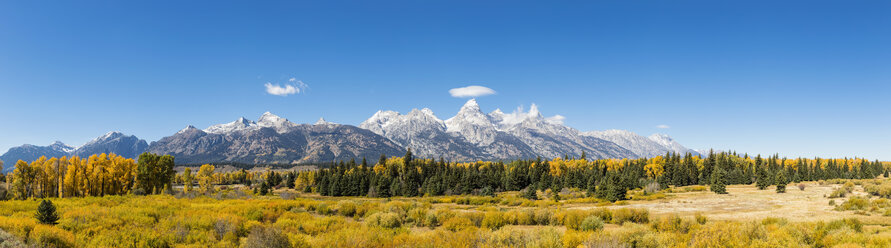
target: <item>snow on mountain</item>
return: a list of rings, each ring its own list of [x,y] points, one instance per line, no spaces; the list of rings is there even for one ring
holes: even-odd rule
[[[271,128],[275,130],[279,133],[283,133],[291,131],[297,125],[291,122],[286,119],[266,111],[265,113],[261,115],[259,119],[255,122],[242,117],[232,122],[213,125],[203,130],[205,133],[222,134],[252,130],[256,130],[262,128]]]
[[[384,154],[391,156],[404,154],[405,150],[393,141],[367,130],[349,125],[340,125],[320,120],[321,125],[297,125],[283,118],[267,112],[263,114],[256,123],[241,119],[235,122],[210,126],[206,132],[190,126],[173,135],[161,139],[149,145],[148,152],[175,155],[177,164],[194,164],[218,162],[232,162],[262,164],[266,163],[287,164],[317,162],[366,157],[374,157]]]
[[[297,125],[282,117],[275,115],[269,112],[265,112],[258,120],[255,124],[260,127],[265,127],[272,128],[280,133],[284,133],[289,131],[293,127]]]
[[[188,125],[188,126],[184,128],[177,132],[177,134],[182,133],[184,133],[189,132],[193,130],[198,130],[197,128],[192,125]]]
[[[105,134],[77,148],[72,154],[77,156],[86,157],[91,155],[104,153],[108,154],[112,153],[129,158],[135,158],[147,149],[148,143],[144,140],[138,138],[132,135],[126,135],[120,132],[113,131]]]
[[[320,117],[320,119],[313,125],[337,125],[337,123],[330,122],[325,120],[324,118]]]
[[[452,133],[462,136],[469,142],[482,146],[486,146],[492,144],[498,134],[495,124],[491,121],[489,117],[483,113],[475,99],[471,99],[465,103],[455,116],[445,121],[446,131]]]
[[[654,134],[648,137],[648,138],[653,141],[665,147],[671,151],[675,153],[682,154],[691,153],[694,155],[699,155],[697,151],[687,148],[677,142],[669,136],[665,134]]]
[[[118,138],[124,136],[124,134],[120,132],[114,131],[110,131],[105,134],[94,139],[84,144],[83,146],[86,146],[98,143],[104,141],[113,139]],[[56,142],[59,143],[61,142]]]
[[[63,143],[64,142],[58,141],[55,142],[48,147],[52,148],[54,150],[61,151],[66,153],[70,153],[74,152],[77,148]]]
[[[359,126],[382,135],[406,147],[410,147],[420,156],[435,156],[449,154],[453,155],[452,159],[465,160],[530,158],[535,156],[552,157],[560,157],[564,155],[580,156],[583,152],[594,158],[621,157],[636,157],[632,152],[608,141],[581,135],[579,131],[562,125],[563,116],[544,117],[538,110],[536,105],[532,104],[528,113],[519,108],[508,115],[498,109],[487,115],[483,113],[474,98],[465,103],[454,117],[441,121],[428,109],[417,111],[404,115],[391,111],[379,111]],[[420,118],[418,112],[426,114],[426,119]]]
[[[4,161],[3,172],[11,172],[14,168],[15,163],[19,160],[22,160],[26,162],[30,162],[36,160],[42,156],[48,157],[46,158],[68,156],[74,148],[58,141],[54,143],[46,146],[39,146],[27,144],[20,146],[10,148],[7,152],[0,156],[0,160]]]
[[[561,157],[565,155],[579,157],[583,152],[592,158],[628,158],[637,156],[632,152],[614,143],[594,137],[585,136],[575,129],[562,124],[563,116],[544,117],[538,109],[537,105],[532,104],[528,112],[523,112],[521,108],[511,114],[491,115],[494,119],[502,119],[499,126],[507,132],[515,136],[533,149],[541,157]]]
[[[232,122],[221,124],[214,125],[204,129],[205,132],[210,133],[224,133],[235,132],[239,131],[246,130],[257,127],[257,123],[253,121],[247,119],[242,117]]]
[[[626,130],[621,130],[611,129],[613,130],[583,132],[583,135],[594,137],[610,141],[630,150],[640,157],[651,158],[657,156],[665,155],[670,149],[648,138]]]
[[[470,153],[476,156],[480,153],[472,144],[467,142],[460,137],[454,136],[446,132],[447,128],[445,122],[435,116],[432,110],[425,108],[420,110],[415,109],[404,115],[394,111],[379,111],[370,118],[360,124],[359,127],[370,130],[395,142],[405,148],[411,148],[416,155],[423,157],[431,157],[446,156],[457,159],[471,159]]]

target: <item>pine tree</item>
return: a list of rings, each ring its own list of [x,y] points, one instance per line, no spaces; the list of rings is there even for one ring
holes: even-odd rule
[[[562,187],[556,186],[556,185],[551,188],[551,193],[550,198],[556,202],[559,202],[560,200],[559,192],[562,190]]]
[[[43,224],[56,225],[60,219],[57,213],[56,214],[56,209],[54,205],[51,201],[47,200],[42,200],[38,207],[37,212],[35,216],[39,222]]]
[[[763,190],[770,186],[770,179],[765,168],[764,167],[755,165],[757,166],[756,171],[756,176],[757,178],[756,183],[757,187],[759,190]]]
[[[726,182],[725,173],[722,167],[717,165],[711,175],[711,182],[710,187],[711,191],[720,194],[727,194],[726,187]]]
[[[268,183],[264,181],[261,185],[260,187],[259,194],[262,195],[267,195],[269,192],[270,188]]]
[[[594,197],[596,194],[596,182],[594,176],[590,177],[587,183],[587,186],[586,191],[588,197]]]
[[[607,180],[603,181],[607,181],[605,189],[605,199],[611,202],[615,202],[621,200],[625,200],[625,198],[627,191],[621,180],[619,175],[615,175],[615,173],[610,173]]]
[[[786,174],[784,170],[781,170],[777,173],[775,181],[777,185],[776,188],[776,192],[779,193],[785,193],[786,189],[787,180],[785,174]]]
[[[534,188],[535,187],[528,187],[522,191],[521,194],[522,197],[531,200],[536,200],[538,199],[536,191]]]
[[[408,148],[406,153],[404,157],[403,158],[403,162],[406,167],[410,165],[410,164],[413,159],[411,148]]]

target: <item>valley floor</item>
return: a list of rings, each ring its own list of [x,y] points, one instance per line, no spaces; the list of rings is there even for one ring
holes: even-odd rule
[[[474,196],[445,196],[383,199],[358,197],[327,197],[284,190],[275,191],[275,196],[257,196],[239,187],[228,187],[198,198],[190,195],[118,196],[53,199],[61,217],[58,226],[38,224],[34,216],[39,200],[0,201],[0,247],[362,247],[704,247],[891,247],[891,218],[882,213],[885,200],[873,196],[861,212],[836,210],[836,205],[869,198],[864,189],[868,183],[881,185],[891,180],[853,180],[857,185],[842,186],[846,181],[804,183],[804,191],[790,184],[785,194],[777,194],[773,187],[760,191],[752,185],[727,186],[728,195],[717,195],[699,186],[675,188],[638,200],[609,203],[581,197],[575,192],[567,192],[560,203],[546,199],[534,201],[519,198],[517,192],[506,192],[494,197]],[[842,187],[851,187],[851,193],[839,198],[827,198]],[[637,198],[641,192],[631,192],[631,196]]]

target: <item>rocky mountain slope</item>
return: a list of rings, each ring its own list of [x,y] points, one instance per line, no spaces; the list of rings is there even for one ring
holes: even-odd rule
[[[151,143],[148,148],[149,152],[175,155],[177,164],[188,164],[218,162],[261,163],[272,163],[287,164],[313,162],[325,162],[334,160],[366,157],[375,159],[382,153],[391,156],[404,154],[404,150],[394,142],[366,130],[352,126],[325,122],[314,125],[292,123],[288,120],[267,112],[262,115],[257,122],[241,118],[233,122],[211,126],[204,130],[189,126],[173,135]]]

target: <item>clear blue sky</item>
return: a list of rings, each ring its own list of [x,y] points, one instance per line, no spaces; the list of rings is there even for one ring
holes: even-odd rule
[[[535,102],[545,115],[564,115],[566,124],[581,130],[627,129],[643,135],[665,132],[689,148],[713,148],[790,156],[858,156],[891,161],[891,1],[571,1],[530,3],[518,1],[449,1],[264,2],[238,1],[3,1],[0,7],[0,151],[25,143],[45,145],[58,140],[77,146],[108,131],[117,130],[152,141],[171,134],[190,124],[202,128],[243,116],[254,119],[267,110],[299,123],[313,123],[320,117],[336,122],[356,125],[381,108],[403,112],[427,106],[443,119],[453,116],[466,99],[452,98],[448,89],[476,84],[494,89],[498,94],[478,98],[483,110],[510,109]],[[285,96],[269,95],[263,84],[286,84],[291,77],[309,85],[301,93]]]

